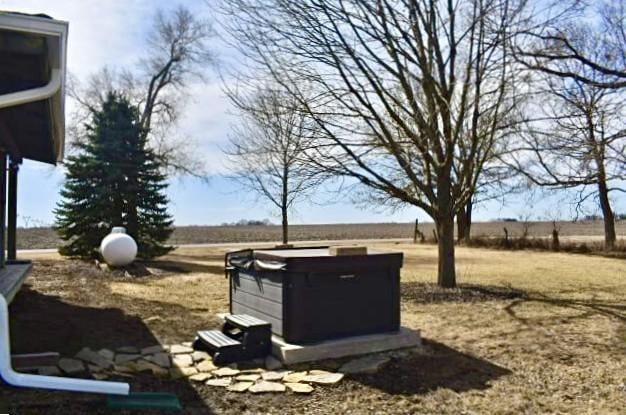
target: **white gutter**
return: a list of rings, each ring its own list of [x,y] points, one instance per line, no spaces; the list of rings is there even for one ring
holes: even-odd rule
[[[48,99],[58,92],[62,84],[62,75],[60,69],[52,69],[50,81],[45,86],[6,94],[0,95],[0,109],[8,107],[15,106]]]
[[[53,124],[56,123],[56,128],[53,127],[53,140],[56,146],[57,162],[62,162],[64,157],[65,137],[65,84],[67,57],[68,22],[40,17],[0,12],[0,29],[33,34],[37,34],[58,39],[58,47],[57,64],[51,68],[50,80],[46,86],[8,94],[0,96],[0,108],[48,99],[53,99],[54,94],[59,93],[58,108],[53,110],[51,116]]]
[[[102,394],[119,395],[128,395],[130,390],[129,383],[68,378],[51,376],[34,375],[15,372],[11,366],[10,341],[8,311],[8,306],[4,296],[0,294],[0,375],[5,382],[13,386],[35,388]]]

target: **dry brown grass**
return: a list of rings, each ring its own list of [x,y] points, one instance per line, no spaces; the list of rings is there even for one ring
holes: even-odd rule
[[[194,386],[196,395],[184,398],[185,405],[206,414],[209,410],[222,413],[468,413],[624,413],[626,399],[626,260],[571,254],[519,251],[512,252],[460,247],[457,251],[459,290],[442,294],[432,284],[436,275],[436,247],[428,245],[380,244],[385,248],[401,250],[405,253],[405,265],[402,272],[402,324],[421,330],[426,341],[423,353],[393,361],[377,375],[352,377],[338,386],[319,390],[309,397],[236,395],[204,386]],[[33,289],[43,294],[54,293],[70,303],[97,303],[98,307],[117,307],[141,319],[155,337],[164,342],[188,340],[196,328],[215,326],[214,313],[227,310],[228,284],[222,273],[224,248],[185,248],[177,250],[160,265],[168,271],[162,276],[134,280],[90,275],[109,296],[73,292],[77,286],[90,287],[90,281],[79,284],[80,278],[37,271],[32,279]],[[48,256],[44,263],[52,267],[63,263]]]

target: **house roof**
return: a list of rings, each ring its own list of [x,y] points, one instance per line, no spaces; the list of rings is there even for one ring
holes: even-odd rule
[[[65,87],[67,23],[55,20],[45,15],[27,15],[19,13],[0,11],[0,91],[0,146],[14,157],[34,160],[52,164],[62,160],[64,151],[65,121]]]

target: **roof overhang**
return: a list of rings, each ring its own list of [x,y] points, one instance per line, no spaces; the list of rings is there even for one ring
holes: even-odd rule
[[[5,151],[16,157],[54,164],[62,160],[64,155],[65,119],[66,51],[67,45],[68,23],[52,19],[42,15],[28,15],[0,11],[0,143]]]

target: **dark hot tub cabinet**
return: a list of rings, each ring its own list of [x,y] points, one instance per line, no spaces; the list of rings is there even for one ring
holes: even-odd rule
[[[288,343],[312,343],[336,338],[399,331],[400,324],[399,279],[403,258],[402,253],[376,250],[370,250],[364,255],[331,256],[328,248],[301,248],[295,249],[246,250],[226,254],[226,268],[230,281],[230,313],[235,314],[247,314],[271,323],[273,334],[281,337]]]

